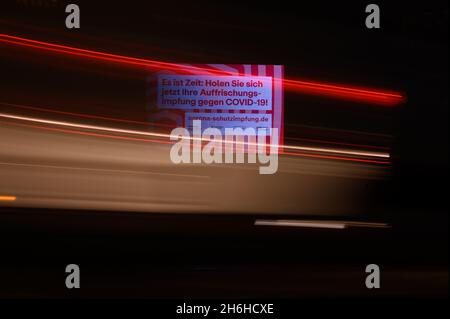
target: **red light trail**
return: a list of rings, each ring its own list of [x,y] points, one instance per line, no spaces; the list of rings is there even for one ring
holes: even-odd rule
[[[118,63],[133,66],[143,67],[164,70],[177,70],[182,69],[200,73],[205,72],[210,72],[219,73],[223,75],[232,75],[232,73],[224,71],[219,72],[215,69],[211,69],[153,60],[131,57],[62,45],[40,41],[14,36],[4,34],[0,34],[0,42],[10,44],[53,52],[63,54],[93,59],[101,61]],[[283,83],[285,89],[299,93],[329,97],[387,106],[395,106],[405,101],[405,97],[401,93],[357,87],[319,82],[285,79],[284,78]]]

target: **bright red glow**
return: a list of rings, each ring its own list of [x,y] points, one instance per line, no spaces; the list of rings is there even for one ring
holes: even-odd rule
[[[405,101],[405,98],[399,93],[383,91],[377,91],[363,88],[340,85],[336,85],[307,81],[294,80],[284,79],[284,85],[285,89],[291,90],[307,94],[316,95],[329,96],[334,98],[338,98],[384,105],[387,106],[393,106],[401,103]]]
[[[54,52],[63,54],[95,59],[97,60],[117,63],[160,70],[171,70],[188,69],[194,72],[201,73],[206,71],[224,75],[233,75],[232,72],[222,71],[211,69],[146,59],[125,56],[78,48],[23,38],[4,34],[0,34],[0,42]],[[285,79],[283,82],[285,89],[300,93],[314,95],[343,99],[388,106],[393,106],[405,101],[405,97],[401,94],[396,92],[391,92],[344,85],[338,85],[327,83],[308,81]]]

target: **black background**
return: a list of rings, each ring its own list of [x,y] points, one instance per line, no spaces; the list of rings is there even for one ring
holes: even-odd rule
[[[385,262],[392,278],[389,296],[409,296],[410,290],[403,284],[409,280],[395,280],[422,266],[431,271],[448,263],[448,21],[448,1],[432,1],[419,4],[403,1],[378,1],[381,11],[381,30],[365,28],[365,2],[302,1],[298,2],[168,1],[135,2],[131,1],[77,1],[81,9],[81,29],[66,30],[65,25],[64,1],[3,1],[0,15],[2,32],[42,40],[138,57],[190,63],[226,63],[285,64],[287,78],[302,78],[396,90],[407,94],[407,102],[393,109],[286,94],[285,109],[286,137],[298,136],[297,125],[318,125],[392,134],[393,164],[392,178],[375,186],[371,193],[371,211],[400,225],[394,233],[350,233],[344,236],[334,233],[277,231],[260,233],[251,229],[252,216],[190,216],[140,215],[96,212],[88,215],[71,212],[60,218],[57,211],[1,209],[2,281],[16,297],[174,297],[181,298],[228,297],[371,296],[361,285],[360,269],[376,256]],[[59,97],[82,95],[84,87],[78,85],[77,70],[72,70],[73,76],[61,81],[57,70],[42,79],[42,71],[48,68],[45,57],[36,57],[38,64],[32,67],[11,65],[9,58],[1,60],[0,95],[18,96],[11,87],[25,79],[34,84],[29,90],[54,93],[51,97],[41,92],[42,101],[57,101]],[[133,101],[129,116],[138,118],[143,115],[137,111],[145,104],[144,83],[138,71],[119,70],[128,81],[109,94],[116,101]],[[83,290],[67,292],[64,286],[64,266],[76,259],[83,270]],[[6,56],[16,49],[0,47]],[[434,291],[441,297],[441,288]],[[16,59],[28,59],[17,54]]]

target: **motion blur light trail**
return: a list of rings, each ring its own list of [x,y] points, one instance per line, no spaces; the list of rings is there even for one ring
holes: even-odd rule
[[[175,126],[173,125],[161,123],[143,121],[139,121],[119,118],[113,117],[103,116],[73,112],[62,111],[48,108],[38,107],[27,105],[13,103],[9,103],[0,101],[0,105],[4,105],[10,107],[25,109],[29,110],[59,114],[91,119],[104,120],[114,122],[118,122],[134,124],[138,124],[148,126],[148,125],[165,127],[174,128]]]
[[[42,112],[51,113],[89,119],[95,119],[119,123],[135,124],[147,126],[159,126],[169,128],[175,128],[174,125],[143,121],[138,121],[112,117],[94,115],[75,112],[70,112],[62,111],[47,107],[40,107],[13,103],[9,103],[0,101],[0,105],[21,109]],[[43,126],[37,126],[21,124],[19,125],[43,129],[57,131],[65,133],[88,135],[100,137],[129,140],[131,141],[152,142],[168,144],[174,144],[170,141],[154,140],[133,137],[102,134],[97,134],[86,132],[56,128],[51,128]],[[310,142],[318,144],[348,146],[352,148],[365,149],[372,149],[384,151],[385,158],[389,158],[388,147],[384,147],[368,145],[349,143],[328,141],[316,139],[300,138],[294,138],[293,140]],[[290,149],[288,145],[280,146],[281,149],[279,153],[287,155],[327,159],[344,160],[354,160],[354,158],[347,158],[313,154],[288,152],[285,150]],[[357,161],[362,162],[378,164],[390,164],[386,161],[379,161],[358,159]]]
[[[168,155],[171,146],[157,143],[142,143],[128,140],[134,136],[90,129],[73,128],[0,117],[0,196],[17,196],[17,201],[0,201],[0,210],[4,207],[22,207],[110,211],[130,212],[193,213],[272,214],[326,215],[330,217],[344,212],[348,215],[360,215],[363,203],[353,200],[363,192],[368,180],[377,180],[386,176],[385,166],[349,161],[336,161],[296,156],[280,156],[278,173],[268,176],[258,175],[253,165],[173,165]],[[106,140],[92,134],[110,135],[112,139]],[[73,130],[81,133],[63,132],[58,130]]]
[[[350,150],[331,148],[284,145],[279,147],[285,152],[281,152],[282,154],[293,155],[299,155],[322,158],[337,159],[360,161],[386,164],[389,163],[380,160],[388,160],[390,157],[389,153],[382,152],[366,151]],[[127,134],[150,137],[156,138],[169,139],[171,134],[158,133],[154,132],[133,130],[85,124],[51,120],[18,115],[4,113],[0,113],[0,117],[8,119],[44,124],[60,126],[71,128],[92,130],[99,131],[122,134]],[[289,153],[285,150],[308,152],[315,152],[327,154],[329,155],[294,153]],[[354,156],[367,157],[372,159],[342,158],[334,155]],[[203,142],[208,142],[212,139],[194,137],[190,137],[189,140],[199,140]],[[104,137],[97,134],[83,132],[83,135],[90,135]],[[254,143],[242,142],[236,142],[233,143],[253,144]],[[73,133],[77,133],[77,131],[70,131]],[[137,139],[129,139],[133,141]],[[166,143],[168,141],[161,141]],[[46,127],[41,128],[46,129]]]
[[[99,60],[143,67],[164,70],[177,70],[181,69],[188,70],[200,73],[207,71],[220,75],[233,75],[233,72],[219,71],[215,69],[203,68],[159,61],[125,56],[78,48],[19,37],[4,34],[0,34],[0,42],[54,52],[64,54],[77,56]],[[392,92],[340,85],[308,81],[285,79],[283,83],[285,89],[300,93],[351,100],[387,106],[394,106],[404,102],[405,98],[402,94],[396,92]]]
[[[115,62],[158,69],[171,70],[188,69],[192,71],[200,72],[204,71],[218,73],[222,73],[229,76],[230,72],[220,71],[216,69],[203,68],[178,64],[145,59],[131,57],[83,49],[62,45],[28,39],[4,34],[0,34],[0,42],[8,43],[28,47],[60,53],[64,53],[69,55],[73,55],[111,62]]]
[[[0,201],[4,201],[6,202],[10,201],[8,202],[15,201],[17,199],[16,196],[7,196],[1,195],[0,197]]]
[[[254,226],[269,226],[292,227],[321,228],[336,229],[345,229],[350,227],[365,228],[390,228],[391,226],[386,223],[365,222],[351,221],[322,220],[301,220],[295,219],[289,220],[285,219],[281,220],[282,219],[273,220],[259,219],[254,222]]]
[[[371,103],[388,106],[394,106],[403,102],[406,99],[399,93],[377,91],[353,87],[339,85],[335,85],[306,81],[284,79],[284,85],[285,89],[313,95],[321,95],[351,100]]]
[[[40,107],[0,101],[0,105],[21,109],[34,111],[51,113],[89,119],[103,120],[106,121],[122,123],[135,124],[146,126],[158,126],[166,128],[174,128],[177,126],[175,125],[146,121],[139,121],[107,116],[102,116],[90,114],[81,113],[77,112],[71,112],[63,111],[48,107]],[[316,139],[306,138],[297,138],[289,137],[289,140],[297,141],[301,141],[321,144],[325,144],[340,145],[360,148],[367,149],[373,149],[387,151],[390,149],[388,147],[363,144],[359,144],[342,142],[338,142],[327,140]]]

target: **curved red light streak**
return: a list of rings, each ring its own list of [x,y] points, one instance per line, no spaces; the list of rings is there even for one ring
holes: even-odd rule
[[[84,49],[51,43],[18,37],[5,34],[0,34],[0,42],[39,49],[53,52],[112,62],[149,68],[170,70],[189,69],[192,71],[201,73],[203,71],[213,72],[219,75],[230,75],[230,72],[220,71],[213,69],[203,68],[153,60],[137,58]],[[306,94],[324,96],[388,106],[393,106],[401,103],[405,101],[405,97],[400,93],[369,89],[344,85],[338,85],[326,83],[287,79],[283,79],[284,88],[293,91]]]

